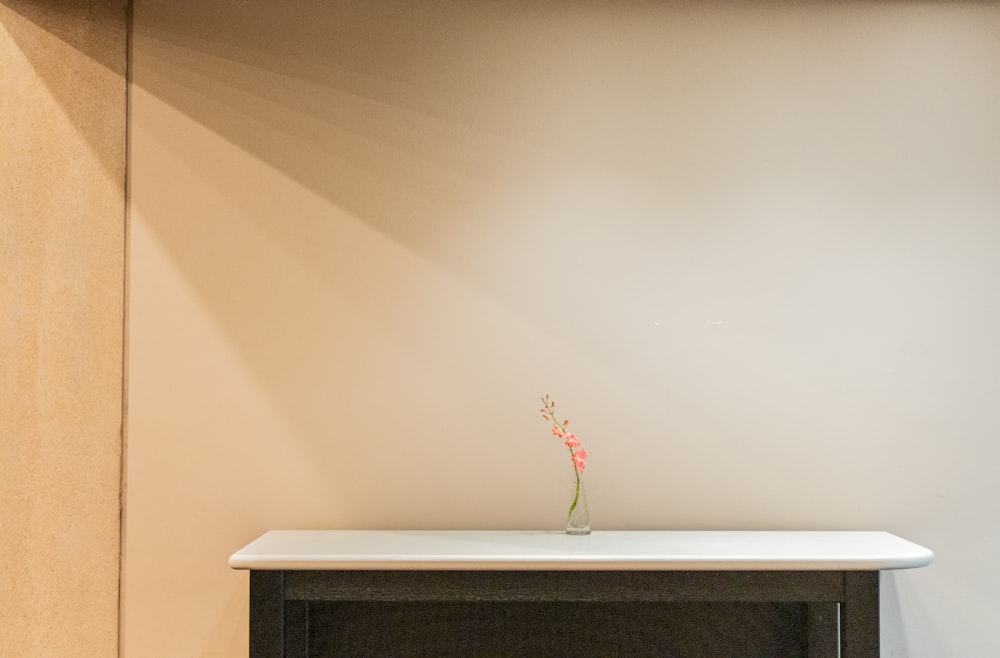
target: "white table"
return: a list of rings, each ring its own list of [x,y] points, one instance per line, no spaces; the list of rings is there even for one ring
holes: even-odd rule
[[[230,557],[231,568],[251,570],[251,657],[334,655],[555,655],[577,636],[582,646],[571,648],[574,655],[608,654],[710,656],[732,651],[778,652],[812,658],[871,658],[879,654],[878,579],[880,570],[922,567],[932,561],[932,551],[885,532],[719,532],[597,531],[585,537],[558,532],[504,531],[297,531],[269,531]],[[566,610],[588,622],[561,637]],[[695,628],[695,623],[711,623],[709,630]],[[540,633],[520,626],[537,624]]]

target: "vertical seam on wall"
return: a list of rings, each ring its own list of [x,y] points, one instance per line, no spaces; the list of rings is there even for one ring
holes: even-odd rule
[[[117,648],[118,658],[124,658],[124,624],[125,602],[124,598],[126,534],[127,450],[129,359],[130,240],[131,212],[131,117],[134,13],[133,0],[124,0],[125,22],[125,71],[124,134],[124,171],[123,190],[124,202],[123,223],[122,302],[122,372],[120,450],[119,518]]]

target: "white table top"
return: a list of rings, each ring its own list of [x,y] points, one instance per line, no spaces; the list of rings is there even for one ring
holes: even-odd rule
[[[561,532],[529,531],[393,531],[337,530],[322,531],[274,530],[266,533],[231,556],[228,564],[235,569],[270,570],[717,570],[877,570],[910,568],[928,565],[933,560],[933,551],[885,532],[843,531],[597,531],[585,536],[571,536]]]

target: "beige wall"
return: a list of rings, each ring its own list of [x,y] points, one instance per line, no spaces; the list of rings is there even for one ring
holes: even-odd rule
[[[1000,656],[993,620],[997,616],[998,462],[1000,205],[1000,7],[990,3],[328,2],[324,0],[136,0],[132,134],[129,476],[124,633],[126,656],[244,656],[248,577],[226,569],[227,555],[268,528],[559,528],[566,503],[569,465],[536,412],[538,395],[552,393],[590,447],[588,483],[594,528],[881,528],[926,544],[939,553],[934,567],[884,578],[885,656]]]
[[[126,17],[124,2],[29,2],[2,0],[0,7],[0,657],[117,656],[123,342],[125,169]]]

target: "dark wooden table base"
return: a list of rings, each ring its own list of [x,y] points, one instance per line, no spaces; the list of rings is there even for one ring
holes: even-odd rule
[[[250,658],[405,657],[598,657],[617,656],[669,658],[876,658],[879,654],[878,571],[693,571],[255,571],[251,571]]]

